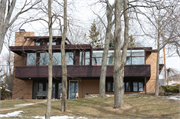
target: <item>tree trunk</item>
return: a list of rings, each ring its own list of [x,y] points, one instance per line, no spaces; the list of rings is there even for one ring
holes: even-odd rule
[[[106,33],[105,46],[103,52],[102,64],[101,69],[100,81],[99,86],[99,97],[105,97],[105,84],[106,78],[107,62],[107,58],[108,54],[109,46],[111,35],[112,24],[111,20],[112,22],[112,18],[113,12],[112,14],[113,8],[108,5],[107,4],[106,10],[107,8],[107,18],[108,24],[106,29]]]
[[[46,119],[50,119],[51,113],[51,103],[52,87],[52,74],[53,62],[52,47],[52,23],[51,8],[51,0],[48,0],[48,14],[49,20],[48,24],[49,30],[49,47],[48,51],[49,53],[49,57],[48,72],[48,97],[47,104],[47,108],[45,116]]]
[[[66,108],[67,104],[66,106],[67,94],[67,68],[66,63],[65,48],[65,43],[67,31],[67,0],[64,0],[64,19],[63,17],[64,21],[64,27],[62,36],[61,47],[61,56],[62,62],[61,60],[62,66],[62,94],[61,107],[61,111],[64,112],[66,111]]]
[[[121,102],[121,91],[122,87],[121,87],[123,84],[123,81],[121,79],[122,75],[122,71],[120,70],[121,60],[121,43],[120,39],[121,31],[121,18],[120,14],[122,9],[122,1],[118,0],[114,1],[116,2],[115,7],[115,27],[114,38],[115,36],[114,41],[114,69],[113,73],[114,81],[114,107],[117,108],[121,108],[119,107],[123,106]],[[122,84],[120,84],[121,82]]]
[[[161,35],[160,28],[161,28],[160,25],[161,18],[160,17],[160,2],[159,0],[159,4],[158,8],[159,6],[158,11],[159,9],[158,18],[158,30],[157,28],[158,32],[157,36],[158,34],[157,45],[157,51],[158,49],[157,54],[157,59],[156,66],[157,64],[156,69],[156,81],[155,92],[155,96],[158,96],[159,94],[159,57],[160,43],[160,33]]]

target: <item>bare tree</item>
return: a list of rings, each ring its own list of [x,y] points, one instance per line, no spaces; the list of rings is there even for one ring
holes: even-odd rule
[[[113,9],[115,5],[116,4],[112,5],[110,4],[108,0],[105,1],[106,5],[106,9],[107,25],[106,30],[105,43],[104,48],[102,61],[101,72],[100,76],[99,91],[99,97],[105,97],[105,82],[106,78],[107,64],[107,57],[109,48],[109,44],[112,37],[111,36],[111,32],[113,24],[112,18],[113,16]]]
[[[53,37],[52,32],[52,22],[51,7],[51,2],[53,1],[49,0],[48,1],[48,16],[49,20],[48,22],[49,36],[49,49],[48,47],[49,57],[48,72],[48,97],[47,104],[47,108],[45,116],[46,119],[50,119],[51,113],[51,102],[52,86],[52,77],[53,61],[52,46],[52,41]]]
[[[36,0],[36,1],[32,3],[32,0],[28,1],[29,0],[25,0],[25,1],[21,9],[15,14],[14,15],[14,11],[13,13],[15,7],[16,1],[17,0],[1,0],[0,3],[0,53],[2,50],[2,48],[5,36],[9,27],[14,23],[19,16],[20,15],[30,10],[31,9],[33,9],[35,5],[36,5],[40,2],[42,1],[40,0]]]
[[[65,43],[67,31],[67,0],[64,0],[64,6],[63,4],[64,10],[64,18],[63,16],[64,24],[63,30],[62,32],[62,27],[60,24],[61,29],[60,27],[62,35],[61,48],[61,57],[62,61],[61,59],[62,69],[62,96],[61,107],[61,111],[64,112],[66,111],[66,107],[67,107],[66,103],[67,97],[67,67],[66,63],[65,48]]]

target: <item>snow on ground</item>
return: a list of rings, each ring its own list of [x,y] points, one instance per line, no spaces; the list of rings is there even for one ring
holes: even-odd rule
[[[180,96],[171,96],[166,99],[169,99],[180,100]]]
[[[18,115],[22,112],[24,111],[15,111],[10,113],[4,114],[0,114],[0,117],[15,117],[19,116],[20,117],[22,115]]]
[[[20,115],[23,111],[15,111],[10,113],[4,114],[0,114],[0,118],[5,117],[22,117],[24,116]],[[51,116],[51,119],[75,119],[73,118],[80,119],[87,119],[89,118],[81,117],[67,116]],[[45,116],[32,116],[33,118],[44,119],[45,119]]]

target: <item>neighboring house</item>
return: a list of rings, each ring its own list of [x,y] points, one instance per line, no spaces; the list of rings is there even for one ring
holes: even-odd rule
[[[34,36],[34,32],[17,32],[15,35],[15,46],[11,46],[10,49],[15,53],[14,58],[14,75],[12,97],[13,99],[18,98],[29,99],[36,98],[38,91],[47,91],[48,81],[48,62],[49,58],[48,53],[48,43],[49,37],[45,36]],[[86,44],[76,45],[71,44],[67,38],[65,50],[66,50],[66,56],[68,81],[68,87],[67,92],[68,98],[75,98],[77,93],[78,93],[79,98],[84,98],[86,94],[99,94],[99,83],[101,68],[103,49],[93,49],[90,44]],[[127,59],[126,64],[127,64],[124,68],[124,85],[125,93],[151,93],[155,91],[156,73],[156,69],[157,51],[152,49],[151,47],[141,47],[137,48],[129,48],[127,52]],[[53,60],[53,77],[52,98],[60,98],[61,94],[62,87],[61,80],[61,54],[60,50],[61,36],[53,36],[53,45],[52,47],[54,59]],[[106,94],[113,94],[114,90],[113,73],[113,66],[114,62],[113,55],[113,48],[110,48],[108,54],[107,68],[106,79]],[[162,69],[163,65],[160,65],[160,70]]]

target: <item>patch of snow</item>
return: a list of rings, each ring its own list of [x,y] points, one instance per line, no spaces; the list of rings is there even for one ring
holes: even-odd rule
[[[0,117],[15,117],[19,116],[20,117],[22,115],[18,115],[22,112],[24,111],[13,111],[15,112],[4,114],[0,114]]]
[[[10,113],[4,114],[0,114],[0,118],[5,117],[24,117],[29,118],[26,116],[19,115],[22,113],[29,113],[27,112],[19,111],[15,111]],[[89,119],[85,117],[83,117],[79,116],[81,117],[69,116],[51,116],[51,119],[75,119],[73,118],[80,119]],[[44,119],[45,119],[45,116],[32,116],[33,118]]]
[[[171,96],[166,99],[169,99],[180,100],[180,96]]]

